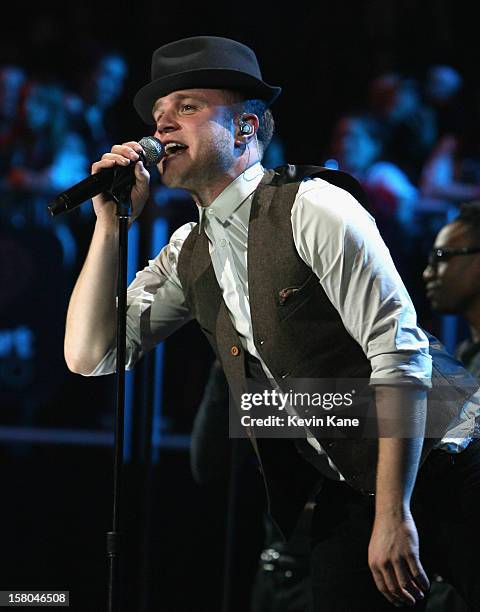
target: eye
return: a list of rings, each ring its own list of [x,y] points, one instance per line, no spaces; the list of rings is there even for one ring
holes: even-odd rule
[[[191,113],[189,112],[194,112],[196,109],[194,105],[188,104],[183,104],[181,107],[182,112]]]

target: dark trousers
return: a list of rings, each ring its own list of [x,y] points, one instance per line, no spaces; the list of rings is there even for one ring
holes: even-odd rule
[[[421,562],[431,580],[436,572],[455,587],[472,611],[480,611],[480,581],[479,577],[480,539],[480,440],[475,440],[462,453],[453,455],[440,450],[433,450],[419,472],[412,500],[412,511],[419,533]],[[319,495],[313,521],[311,571],[315,612],[382,612],[396,609],[377,590],[367,563],[367,554],[374,516],[374,498],[358,493],[345,484],[328,480]],[[425,611],[426,600],[410,608],[416,612]]]
[[[300,579],[294,576],[290,577],[286,572],[272,571],[267,572],[263,569],[259,569],[253,586],[252,595],[252,603],[251,612],[312,612],[311,591],[309,577],[304,577]]]

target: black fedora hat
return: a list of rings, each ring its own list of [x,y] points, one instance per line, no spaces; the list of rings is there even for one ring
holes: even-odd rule
[[[208,36],[199,36],[179,40],[165,45],[155,50],[152,57],[151,82],[140,89],[134,97],[134,106],[142,119],[149,124],[153,124],[152,109],[157,99],[177,90],[189,88],[206,88],[233,89],[243,92],[250,97],[263,100],[270,106],[281,92],[281,88],[268,85],[263,80],[255,53],[248,47],[236,41],[222,37]]]

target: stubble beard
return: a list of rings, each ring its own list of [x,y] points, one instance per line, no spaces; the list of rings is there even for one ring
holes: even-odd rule
[[[176,170],[170,169],[162,177],[162,181],[164,185],[170,188],[182,188],[194,193],[200,192],[208,186],[215,183],[219,177],[224,175],[231,166],[233,162],[233,156],[231,150],[231,141],[225,133],[215,138],[211,136],[208,141],[203,142],[197,153],[196,160],[190,160],[181,167]],[[182,155],[188,155],[188,150],[187,152]]]

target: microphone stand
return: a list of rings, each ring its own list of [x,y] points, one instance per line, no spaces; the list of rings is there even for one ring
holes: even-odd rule
[[[130,191],[135,181],[133,170],[130,181],[126,181],[119,173],[115,173],[109,193],[117,204],[117,214],[119,225],[117,286],[117,307],[116,372],[117,376],[116,393],[116,408],[114,442],[113,491],[112,526],[111,531],[107,532],[106,545],[108,569],[108,612],[120,612],[120,583],[119,579],[121,543],[120,538],[120,518],[123,468],[124,436],[125,384],[126,338],[127,267],[128,257],[128,227],[131,211]]]
[[[127,273],[128,251],[128,228],[131,211],[130,193],[135,181],[135,165],[131,163],[129,167],[116,166],[105,172],[92,175],[57,197],[47,208],[53,216],[71,210],[83,201],[91,198],[102,190],[116,202],[119,228],[117,288],[116,367],[117,380],[116,391],[116,407],[114,441],[113,498],[112,529],[107,534],[106,545],[108,568],[108,612],[120,612],[120,521],[124,450],[125,375],[126,347]],[[146,166],[157,164],[164,154],[163,146],[157,138],[149,136],[142,138],[139,142],[143,149],[143,153],[140,157]],[[108,187],[104,186],[106,180],[114,175]]]

